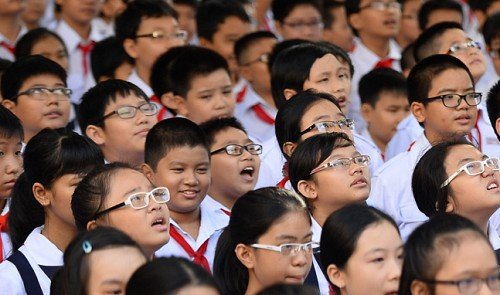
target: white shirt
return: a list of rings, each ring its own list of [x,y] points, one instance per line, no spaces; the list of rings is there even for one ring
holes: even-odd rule
[[[0,238],[2,245],[2,256],[4,260],[9,257],[12,253],[12,244],[8,233],[6,232],[0,232]],[[10,198],[8,198],[3,209],[0,213],[0,216],[4,216],[8,214],[10,206]],[[1,263],[3,261],[1,260],[0,260]]]
[[[319,290],[321,295],[328,295],[329,293],[329,283],[322,270],[319,264],[316,260],[314,256],[313,257],[313,265],[316,276],[317,277]],[[319,244],[320,242],[322,230],[321,226],[317,223],[317,222],[311,215],[313,238],[312,236],[312,241],[317,243]]]
[[[423,128],[419,124],[415,117],[411,114],[410,114],[398,124],[396,133],[394,135],[391,139],[386,148],[385,156],[385,160],[387,161],[392,158],[401,153],[407,151],[410,145],[420,137],[423,132]]]
[[[483,94],[483,102],[478,105],[478,119],[476,124],[477,128],[472,129],[471,134],[476,139],[471,141],[477,146],[479,141],[479,147],[482,153],[491,157],[500,157],[500,144],[491,124],[484,102],[486,97]],[[478,139],[476,138],[480,138],[480,142]]]
[[[104,38],[110,37],[115,35],[114,24],[114,22],[108,23],[103,19],[101,17],[97,17],[92,20],[92,25],[99,33]]]
[[[28,31],[26,27],[23,25],[21,25],[21,28],[19,33],[16,38],[16,40],[11,40],[7,39],[4,35],[0,33],[0,43],[1,43],[5,42],[6,44],[15,48],[15,46],[18,40]],[[7,60],[12,61],[16,60],[14,55],[10,50],[3,46],[0,46],[0,58],[6,59]]]
[[[139,77],[136,70],[134,69],[129,77],[127,81],[132,83],[139,87],[149,98],[154,95],[154,93],[150,85],[147,84],[143,79]]]
[[[224,227],[228,225],[230,216],[223,211],[230,212],[232,210],[228,208],[213,198],[211,196],[207,195],[202,202],[204,208],[208,210],[208,212],[214,212],[219,211],[223,212],[227,217],[227,223],[225,223]]]
[[[379,149],[375,144],[369,141],[369,140],[353,131],[354,141],[354,145],[357,151],[361,154],[370,156],[370,163],[368,167],[370,172],[370,175],[374,175],[376,170],[383,165],[384,162]]]
[[[63,252],[60,250],[44,236],[41,233],[43,226],[34,229],[27,238],[24,244],[19,249],[25,256],[35,273],[43,293],[44,294],[49,295],[51,281],[39,266],[39,265],[50,266],[63,266]],[[15,265],[7,260],[0,264],[0,289],[2,294],[17,295],[22,295],[26,293],[22,279]]]
[[[488,224],[488,238],[494,250],[500,249],[500,238],[492,221],[490,217],[490,220]]]

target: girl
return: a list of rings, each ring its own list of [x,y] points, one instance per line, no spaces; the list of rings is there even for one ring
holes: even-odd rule
[[[76,186],[83,176],[94,167],[103,164],[103,156],[99,149],[90,139],[69,131],[44,129],[29,141],[24,152],[24,172],[17,181],[13,191],[9,219],[9,226],[13,247],[16,252],[0,265],[0,290],[7,294],[22,294],[36,292],[35,294],[49,294],[50,279],[53,274],[62,264],[62,258],[63,252],[77,232],[74,219],[70,209],[71,196]]]
[[[277,283],[283,283],[302,284],[311,268],[312,256],[317,244],[312,242],[311,221],[304,201],[291,191],[270,187],[248,192],[237,200],[233,208],[229,224],[222,234],[218,242],[214,265],[214,275],[222,289],[222,294],[247,294],[254,295],[262,289]]]
[[[489,226],[489,219],[500,206],[500,160],[496,158],[488,158],[469,142],[465,140],[446,142],[434,146],[422,156],[415,168],[412,179],[412,190],[419,210],[429,217],[449,213],[455,213],[471,220],[486,234],[495,250],[500,249],[500,241],[494,225]]]
[[[126,284],[134,271],[147,261],[147,258],[139,245],[128,236],[122,232],[113,228],[105,227],[100,227],[92,231],[80,233],[69,245],[64,255],[64,267],[58,272],[58,278],[53,280],[51,288],[53,295],[73,294],[77,295],[82,294],[124,294]]]
[[[169,190],[164,187],[155,188],[145,176],[124,163],[112,163],[96,168],[85,177],[75,190],[71,204],[77,227],[80,231],[91,230],[101,226],[109,226],[117,228],[127,234],[141,246],[148,257],[152,258],[155,252],[169,241],[169,211],[166,204],[170,198]]]
[[[175,257],[165,258],[162,257],[154,260],[139,268],[132,276],[127,286],[126,295],[139,295],[143,294],[156,295],[220,295],[218,287],[213,278],[204,268],[184,258]]]
[[[485,235],[475,224],[463,217],[453,214],[436,215],[415,230],[407,240],[404,250],[404,261],[399,290],[399,295],[422,294],[433,294],[437,295],[454,294],[500,294],[500,275],[494,252]]]
[[[345,207],[334,213],[326,220],[321,237],[321,263],[335,293],[342,295],[362,295],[366,294],[377,295],[396,295],[400,278],[403,252],[403,244],[397,226],[391,217],[375,208],[358,204],[354,204]]]

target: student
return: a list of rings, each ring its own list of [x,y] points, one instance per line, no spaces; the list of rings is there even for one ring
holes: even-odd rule
[[[390,68],[378,68],[369,72],[360,79],[359,88],[359,93],[361,100],[361,112],[367,126],[360,134],[366,138],[370,139],[377,147],[384,160],[389,159],[385,156],[388,149],[389,143],[397,131],[398,125],[401,121],[409,115],[406,80],[402,74]]]
[[[198,4],[198,0],[172,0],[172,6],[175,10],[178,16],[179,28],[187,32],[187,43],[193,45],[197,45],[199,41],[198,39],[196,25],[196,16]]]
[[[275,23],[276,31],[284,40],[293,39],[303,39],[313,41],[319,41],[322,39],[323,29],[323,22],[321,12],[321,4],[315,0],[272,0],[272,11]]]
[[[40,23],[43,16],[44,15],[48,5],[48,1],[32,0],[25,0],[25,5],[23,10],[21,14],[21,18],[23,23],[29,31],[40,27]]]
[[[110,226],[122,231],[129,236],[139,244],[148,258],[152,258],[157,250],[169,241],[169,210],[166,204],[170,199],[170,194],[168,189],[164,187],[154,187],[142,173],[128,165],[123,163],[116,162],[97,167],[84,177],[74,192],[71,203],[71,207],[78,231],[90,231],[102,226]]]
[[[91,66],[93,77],[96,82],[101,82],[110,79],[114,79],[127,80],[132,72],[134,66],[133,61],[127,54],[124,49],[121,41],[115,37],[109,37],[96,43],[90,56]]]
[[[99,16],[92,19],[92,25],[99,31],[103,38],[107,38],[115,35],[115,29],[114,31],[115,21],[116,17],[122,13],[126,9],[127,5],[127,0],[102,0],[101,3]]]
[[[330,215],[326,221],[321,236],[321,263],[335,293],[340,294],[358,295],[369,294],[379,295],[390,294],[397,294],[402,265],[403,245],[397,226],[390,216],[375,208],[359,204],[353,204],[345,207]]]
[[[23,153],[24,161],[24,171],[16,182],[12,195],[11,204],[8,221],[12,245],[15,252],[0,264],[0,290],[8,294],[49,294],[51,277],[63,263],[63,252],[77,233],[74,218],[70,210],[70,206],[73,190],[84,175],[93,168],[103,163],[103,157],[97,146],[90,140],[70,131],[45,129],[29,141]]]
[[[398,293],[404,295],[431,294],[441,295],[448,294],[477,294],[480,290],[486,294],[496,294],[500,289],[500,277],[496,258],[493,250],[483,232],[468,219],[453,214],[448,214],[437,216],[416,229],[409,238],[404,248],[404,260]]]
[[[8,235],[8,229],[7,222],[10,204],[10,198],[12,190],[22,170],[22,158],[21,154],[23,135],[23,129],[21,123],[18,118],[7,109],[0,105],[0,152],[2,156],[0,158],[1,183],[0,188],[0,263],[11,254],[12,247],[10,239]]]
[[[273,187],[269,187],[248,192],[236,201],[228,227],[224,231],[217,246],[217,255],[214,265],[214,275],[222,290],[222,294],[255,294],[265,288],[278,283],[302,284],[310,270],[312,259],[312,255],[317,249],[317,244],[312,241],[311,222],[306,206],[303,200],[293,192]]]
[[[12,62],[8,60],[1,58],[0,59],[0,88],[1,90],[1,78],[6,69],[12,64]],[[0,103],[1,103],[3,99],[0,91]]]
[[[500,141],[500,82],[497,82],[490,90],[488,94],[487,101],[487,109],[491,124],[496,135],[498,140]]]
[[[277,42],[276,36],[272,33],[265,31],[259,31],[245,35],[235,43],[235,53],[241,76],[248,82],[236,98],[237,101],[235,115],[241,122],[248,131],[250,136],[260,142],[263,142],[274,136],[274,121],[277,110],[272,97],[268,61],[269,63],[269,56]]]
[[[38,55],[36,56],[30,56],[15,62],[6,70],[2,76],[1,89],[3,99],[2,104],[16,115],[22,121],[24,132],[24,140],[26,144],[30,139],[44,128],[50,128],[55,129],[65,127],[68,123],[71,108],[70,97],[72,90],[67,88],[66,79],[67,78],[65,70],[57,63],[44,57]]]
[[[424,30],[429,28],[434,25],[441,22],[454,22],[462,25],[464,16],[461,5],[457,1],[449,0],[431,0],[427,1],[422,5],[418,14],[418,22],[420,30]]]
[[[407,47],[407,46],[415,41],[421,32],[418,22],[418,15],[420,8],[424,2],[423,0],[405,0],[401,1],[402,5],[400,27],[398,35],[394,38],[398,46],[402,49]]]
[[[472,75],[466,65],[453,56],[440,54],[431,56],[419,62],[412,70],[408,78],[408,97],[411,111],[417,120],[424,128],[424,132],[408,150],[383,165],[372,178],[372,189],[368,203],[384,211],[393,217],[398,225],[404,241],[416,226],[427,219],[425,215],[418,210],[411,189],[411,175],[418,160],[428,149],[442,141],[459,139],[469,134],[477,119],[477,106],[481,100],[481,94],[475,91]],[[394,182],[396,176],[398,181]]]
[[[144,147],[147,133],[157,121],[156,114],[158,110],[156,105],[152,103],[141,89],[130,82],[112,79],[98,84],[85,93],[79,108],[78,118],[82,133],[93,140],[101,149],[107,162],[125,162],[137,168],[144,160]]]
[[[497,12],[486,20],[483,26],[482,33],[485,41],[486,49],[492,61],[496,74],[500,76],[500,12]]]
[[[257,293],[257,295],[318,295],[320,294],[317,290],[312,287],[307,285],[285,284],[276,284],[271,286],[264,289]]]
[[[323,2],[323,20],[324,26],[322,38],[323,41],[330,42],[344,50],[346,52],[350,52],[354,47],[354,35],[351,28],[348,23],[345,8],[345,1],[341,0],[327,0]]]
[[[220,295],[219,289],[213,277],[204,269],[200,266],[184,258],[174,257],[167,258],[163,257],[149,262],[137,269],[128,282],[126,290],[126,294],[135,295],[147,294],[154,295],[198,294],[215,295]],[[168,280],[164,279],[168,276]]]
[[[259,176],[260,160],[259,156],[262,152],[262,145],[253,143],[250,139],[242,125],[234,118],[223,118],[221,119],[215,119],[204,123],[200,126],[206,136],[210,149],[211,160],[210,164],[211,176],[211,182],[207,197],[203,200],[205,204],[213,206],[217,210],[221,210],[228,215],[230,215],[231,209],[238,198],[247,192],[255,188]]]
[[[173,256],[189,258],[209,271],[213,266],[213,258],[215,254],[215,247],[223,227],[227,226],[227,215],[218,208],[215,209],[204,205],[202,202],[208,191],[211,177],[210,170],[210,151],[205,136],[199,126],[186,118],[173,118],[160,122],[152,128],[146,139],[145,160],[142,170],[153,184],[167,187],[172,195],[168,206],[171,212],[170,233],[172,237],[169,243],[156,252],[156,256]]]
[[[148,259],[139,245],[127,235],[116,229],[109,227],[99,227],[93,230],[81,232],[69,245],[64,254],[64,265],[60,271],[60,276],[52,282],[51,289],[51,295],[78,294],[124,294],[125,288],[128,281],[136,269],[145,264]],[[60,290],[54,290],[55,286],[60,286]]]
[[[413,173],[411,186],[418,209],[428,217],[449,213],[457,214],[467,218],[475,223],[488,237],[494,249],[500,251],[500,240],[494,226],[488,221],[500,206],[500,160],[496,158],[490,158],[482,153],[468,141],[463,139],[459,141],[445,142],[434,146],[424,154],[417,164]]]
[[[0,25],[0,58],[6,59],[10,61],[14,61],[15,44],[17,40],[27,32],[27,28],[22,24],[21,14],[24,8],[23,1],[9,1],[4,3],[0,7],[0,17],[2,21]]]
[[[155,68],[155,74],[160,80],[155,84],[170,86],[158,93],[162,102],[167,108],[172,110],[179,116],[185,117],[198,124],[202,123],[211,119],[225,117],[232,117],[234,112],[235,100],[232,94],[232,87],[228,65],[222,56],[215,52],[209,49],[195,46],[186,46],[181,51],[173,54],[178,56],[170,62],[161,61],[166,66]],[[162,76],[161,73],[168,74]]]

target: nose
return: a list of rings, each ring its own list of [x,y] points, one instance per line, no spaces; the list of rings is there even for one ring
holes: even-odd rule
[[[17,174],[21,171],[22,161],[19,157],[19,159],[15,159],[13,158],[9,160],[8,160],[5,171],[6,174]]]
[[[187,185],[194,186],[198,184],[199,182],[199,181],[196,175],[194,170],[191,172],[187,172],[185,175],[184,179],[184,183]]]
[[[459,105],[457,107],[458,110],[463,109],[469,109],[470,106],[467,103],[465,97],[461,97],[461,99]]]
[[[164,204],[160,204],[155,201],[151,195],[148,196],[149,200],[148,209],[149,212],[158,210],[162,210],[162,205]]]
[[[310,254],[308,254],[301,250],[302,251],[299,251],[297,255],[293,256],[292,263],[293,265],[298,267],[302,267],[306,265],[310,262],[312,261],[312,255]]]
[[[389,267],[387,275],[388,275],[388,279],[389,281],[393,281],[394,280],[399,281],[401,275],[402,267],[402,262],[397,259],[391,259],[390,265],[387,267]]]

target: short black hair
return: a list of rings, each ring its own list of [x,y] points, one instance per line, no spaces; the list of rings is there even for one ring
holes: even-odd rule
[[[136,85],[127,81],[116,79],[110,79],[97,84],[86,92],[82,97],[77,116],[83,135],[86,129],[90,125],[94,125],[102,128],[106,127],[102,119],[107,105],[115,101],[120,97],[125,97],[133,94],[144,99],[145,101],[149,101],[149,99],[145,93]]]
[[[18,136],[22,141],[24,138],[24,134],[22,125],[19,119],[8,109],[1,104],[0,105],[0,137],[5,138],[11,138],[13,135]]]
[[[67,87],[67,75],[65,70],[57,63],[40,55],[32,55],[20,59],[11,64],[5,71],[1,80],[1,92],[3,99],[7,99],[17,103],[17,95],[26,80],[33,77],[43,75],[49,75],[57,77]]]
[[[204,39],[212,42],[214,34],[219,30],[219,26],[225,22],[227,18],[232,16],[237,18],[246,23],[250,23],[250,19],[241,3],[231,0],[208,0],[203,2],[199,5],[196,17],[197,32],[200,39]]]
[[[324,0],[323,3],[323,11],[322,15],[324,26],[324,28],[329,29],[331,29],[332,25],[336,20],[334,15],[331,12],[332,9],[335,9],[345,7],[345,1],[333,0]]]
[[[349,19],[349,16],[356,13],[359,13],[361,0],[348,0],[344,2],[346,3],[345,4],[347,19]]]
[[[374,107],[384,92],[394,93],[407,97],[407,90],[406,79],[401,73],[390,68],[376,68],[367,73],[366,75],[362,76],[359,82],[359,94],[362,104],[366,103]]]
[[[425,30],[427,26],[429,19],[430,15],[434,12],[438,10],[453,10],[460,13],[463,18],[463,13],[461,5],[457,1],[451,0],[429,0],[424,3],[421,7],[418,14],[418,23],[421,30]]]
[[[487,11],[496,0],[468,0],[467,3],[471,10],[479,10],[485,13],[487,12]]]
[[[229,128],[234,128],[242,131],[245,133],[247,133],[242,125],[237,119],[233,117],[227,118],[218,118],[210,120],[200,124],[200,127],[204,133],[206,137],[208,145],[211,147],[215,141],[215,138],[218,133]]]
[[[413,52],[414,56],[416,62],[418,62],[426,57],[437,53],[440,46],[439,38],[449,30],[455,29],[464,30],[460,24],[453,22],[441,22],[430,27],[422,32],[419,36],[414,43],[414,48]]]
[[[302,5],[306,5],[314,7],[318,12],[318,13],[322,14],[322,10],[320,1],[314,0],[273,0],[271,6],[272,11],[274,20],[278,22],[283,23],[290,13],[298,6]]]
[[[284,40],[280,42],[279,42],[274,46],[272,51],[269,57],[268,66],[270,74],[272,70],[272,66],[278,55],[283,51],[287,49],[296,45],[307,43],[313,43],[312,41],[301,39],[287,39],[289,40]]]
[[[493,40],[500,37],[500,12],[497,12],[487,18],[483,25],[482,31],[485,42],[488,46],[492,45]]]
[[[161,55],[155,62],[152,68],[150,77],[151,87],[155,95],[160,99],[164,94],[169,92],[172,88],[172,83],[170,79],[172,75],[171,70],[171,66],[173,61],[179,56],[180,56],[185,49],[186,48],[182,46],[178,46],[170,49],[166,52]]]
[[[95,81],[99,81],[100,78],[104,76],[105,77],[115,78],[115,72],[118,67],[125,63],[133,64],[133,61],[130,57],[125,51],[122,41],[115,37],[109,37],[96,43],[91,53],[90,59],[92,72]]]
[[[25,34],[17,41],[14,55],[16,60],[26,56],[32,55],[32,50],[35,45],[42,40],[52,37],[59,41],[62,45],[64,49],[66,55],[68,55],[68,51],[64,42],[58,34],[45,28],[37,28],[29,31]]]
[[[500,136],[499,132],[495,129],[497,119],[500,118],[500,80],[498,80],[494,86],[489,90],[486,102],[488,115],[492,126],[494,131],[497,136],[497,137],[500,142]]]
[[[181,147],[188,147],[192,148],[200,146],[206,150],[209,156],[210,151],[209,146],[204,133],[198,125],[188,119],[179,117],[169,119],[160,121],[148,132],[145,145],[145,163],[147,164],[155,171],[160,160],[166,156],[173,149]]]
[[[0,83],[1,81],[1,77],[6,69],[12,64],[12,61],[6,59],[0,58]],[[1,94],[0,97],[1,99]]]
[[[277,40],[276,35],[271,32],[267,31],[256,31],[245,35],[236,41],[234,47],[234,51],[237,61],[240,65],[244,62],[241,58],[249,51],[252,46],[263,39],[273,39]]]
[[[416,63],[414,55],[414,43],[410,43],[410,44],[406,46],[403,50],[401,54],[400,66],[401,66],[402,71],[413,68],[413,67]]]
[[[172,2],[173,4],[182,5],[186,5],[192,7],[196,12],[198,5],[198,1],[196,0],[173,0]]]

